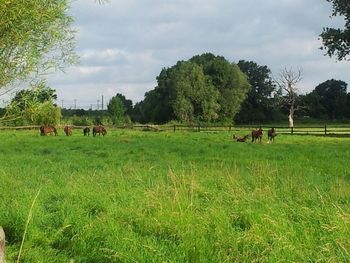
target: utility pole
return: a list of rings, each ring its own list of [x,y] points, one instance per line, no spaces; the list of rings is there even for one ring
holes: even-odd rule
[[[97,110],[99,110],[99,104],[100,100],[98,98],[97,103]]]
[[[64,104],[63,105],[64,101],[63,98],[61,101],[61,107],[63,110],[63,106]]]
[[[74,109],[76,109],[76,105],[77,99],[74,99]]]
[[[104,107],[104,99],[103,94],[101,99],[103,100],[101,101],[102,107],[101,107],[103,111]]]

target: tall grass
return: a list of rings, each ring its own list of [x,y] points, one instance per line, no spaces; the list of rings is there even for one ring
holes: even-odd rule
[[[75,134],[71,137],[39,137],[36,131],[26,132],[0,132],[0,224],[4,227],[8,240],[7,253],[9,262],[14,262],[18,253],[30,205],[37,189],[43,188],[32,211],[32,220],[28,227],[21,258],[21,262],[69,262],[70,258],[77,262],[309,262],[350,262],[350,171],[348,162],[350,158],[350,139],[278,135],[275,144],[239,143],[232,141],[230,133],[170,133],[115,131],[108,133],[107,137],[84,137],[80,134]]]

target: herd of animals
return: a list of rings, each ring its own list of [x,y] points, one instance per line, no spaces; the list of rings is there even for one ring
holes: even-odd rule
[[[48,125],[50,126],[42,126],[38,129],[40,129],[40,135],[43,136],[50,135],[48,134],[57,136],[58,135],[57,130],[54,126]],[[107,131],[103,126],[99,125],[100,126],[94,126],[92,130],[92,131],[94,137],[98,134],[100,137],[101,133],[104,137],[107,133]],[[65,126],[64,128],[64,132],[66,135],[67,136],[71,136],[72,134],[73,128],[69,126]],[[90,134],[90,129],[89,127],[85,127],[83,130],[84,137],[85,136],[89,136]]]
[[[256,129],[251,132],[252,142],[261,142],[263,135],[263,130],[261,127],[258,129]],[[274,142],[274,138],[277,136],[276,129],[274,128],[272,128],[268,130],[268,142]],[[249,135],[246,135],[242,137],[233,135],[233,139],[237,141],[238,142],[246,142],[249,137]]]
[[[41,126],[40,129],[40,134],[41,136],[45,136],[49,134],[57,136],[58,135],[57,130],[54,126],[48,125],[50,126]],[[251,132],[252,142],[261,142],[263,135],[263,130],[261,127],[258,129],[256,129]],[[92,130],[93,130],[93,134],[94,138],[98,133],[99,137],[102,134],[104,137],[107,133],[107,131],[103,126],[99,125],[100,126],[94,126]],[[270,142],[274,142],[274,138],[277,136],[276,129],[272,128],[268,130],[268,141]],[[250,135],[246,135],[242,137],[240,136],[233,135],[233,139],[237,141],[238,142],[246,142]],[[64,128],[64,132],[67,136],[71,136],[73,128],[70,126],[65,126]],[[86,126],[83,130],[84,137],[85,136],[89,136],[90,134],[90,128]]]

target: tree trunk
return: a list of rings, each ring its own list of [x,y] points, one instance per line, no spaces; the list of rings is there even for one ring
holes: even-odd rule
[[[294,127],[294,111],[293,106],[291,109],[290,107],[289,113],[289,117],[288,115],[289,121],[289,126],[290,128]]]
[[[5,263],[5,234],[2,227],[0,225],[0,263]]]

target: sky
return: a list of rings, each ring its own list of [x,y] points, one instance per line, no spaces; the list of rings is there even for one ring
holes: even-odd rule
[[[104,109],[112,96],[120,92],[135,103],[143,99],[145,92],[153,89],[157,84],[156,79],[162,68],[174,66],[178,60],[188,60],[193,56],[208,52],[225,57],[228,61],[236,63],[240,60],[253,61],[260,65],[267,65],[275,77],[285,67],[295,70],[302,69],[303,78],[298,87],[301,93],[309,92],[322,82],[332,78],[342,80],[350,84],[350,61],[339,61],[324,55],[324,51],[320,50],[321,42],[319,35],[324,27],[342,27],[344,22],[341,18],[331,18],[331,5],[325,0],[146,0],[110,0],[109,4],[99,5],[93,0],[74,0],[69,13],[76,19],[73,26],[77,31],[77,53],[80,57],[80,64],[65,69],[65,73],[59,72],[49,76],[49,85],[57,90],[58,104],[68,108],[101,108],[102,95],[104,102]]]

